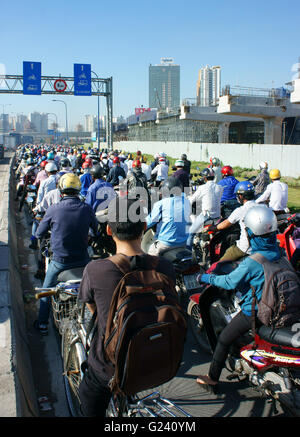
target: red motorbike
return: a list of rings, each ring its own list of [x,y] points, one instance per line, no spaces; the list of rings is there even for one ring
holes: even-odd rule
[[[277,400],[280,404],[284,411],[293,416],[300,417],[300,321],[292,326],[279,329],[264,326],[257,328],[254,338],[251,330],[236,343],[232,345],[227,362],[227,369],[231,372],[227,379],[247,379],[250,385],[256,388],[267,398],[273,401],[275,410]],[[193,320],[193,314],[201,314],[201,325],[202,344],[213,353],[217,343],[218,336],[225,327],[240,310],[238,292],[224,290],[211,285],[205,285],[202,292],[190,297],[190,311],[192,326],[196,319]],[[225,262],[218,265],[218,274],[228,274],[236,267],[236,263]],[[194,324],[194,334],[196,326]]]
[[[285,250],[287,258],[292,264],[296,270],[296,271],[300,273],[300,249],[297,245],[295,235],[297,233],[299,233],[298,240],[300,237],[300,214],[298,213],[290,216],[284,220],[285,229],[279,234],[277,234],[277,238],[279,242],[280,247]]]

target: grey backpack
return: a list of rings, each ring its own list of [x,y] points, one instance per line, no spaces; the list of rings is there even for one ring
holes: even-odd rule
[[[286,257],[282,257],[277,261],[270,262],[262,255],[257,253],[249,256],[262,265],[264,269],[265,282],[263,288],[261,300],[258,304],[258,310],[257,317],[262,324],[266,326],[271,326],[275,328],[280,328],[285,326],[289,326],[300,320],[300,281],[296,272]],[[252,309],[252,314],[254,311],[256,299],[254,287],[251,287],[253,300]]]

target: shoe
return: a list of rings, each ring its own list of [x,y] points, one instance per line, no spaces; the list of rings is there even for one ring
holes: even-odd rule
[[[40,324],[38,320],[35,320],[33,324],[34,328],[39,331],[41,335],[46,336],[44,335],[48,335],[48,328],[46,324]]]

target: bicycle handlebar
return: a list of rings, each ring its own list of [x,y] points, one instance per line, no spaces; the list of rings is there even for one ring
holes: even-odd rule
[[[38,299],[45,297],[53,296],[53,295],[57,294],[57,291],[52,289],[48,289],[50,290],[40,292],[35,294],[35,298]],[[46,289],[42,289],[40,290],[44,290]]]

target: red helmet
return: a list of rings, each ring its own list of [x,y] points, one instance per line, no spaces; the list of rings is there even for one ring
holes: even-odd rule
[[[224,176],[233,176],[234,173],[232,167],[230,166],[224,166],[221,171]]]
[[[88,163],[89,167],[92,167],[93,166],[93,162],[91,158],[86,158],[85,161],[85,163]]]
[[[45,160],[40,163],[40,167],[45,168],[45,167],[47,163],[47,161]]]
[[[141,155],[141,151],[138,150],[137,152],[137,156],[140,156]]]
[[[141,168],[141,161],[140,160],[136,160],[132,163],[132,167],[134,168],[138,167],[136,168]]]
[[[116,156],[113,160],[113,164],[115,164],[120,163],[120,159],[117,157]]]
[[[82,169],[85,169],[90,167],[90,164],[88,162],[84,162],[82,165]]]

